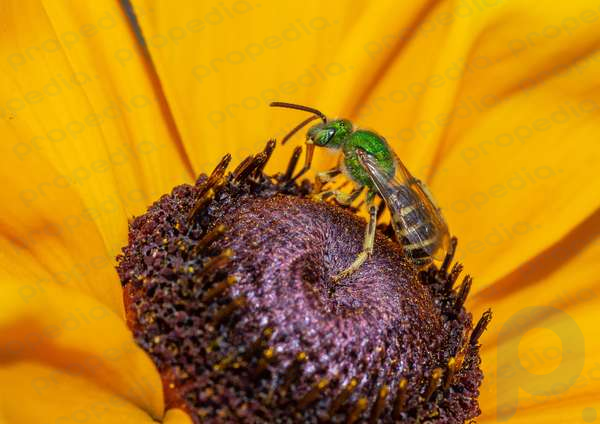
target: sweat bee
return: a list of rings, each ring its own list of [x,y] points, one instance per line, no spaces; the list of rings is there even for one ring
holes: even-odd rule
[[[390,212],[392,227],[407,257],[411,259],[416,266],[423,267],[435,260],[442,260],[450,245],[450,237],[448,227],[442,215],[426,185],[411,174],[381,135],[371,131],[354,128],[352,122],[346,119],[329,120],[323,113],[316,109],[300,105],[274,101],[270,106],[294,109],[308,112],[313,115],[306,119],[294,128],[282,139],[283,144],[292,136],[315,119],[321,119],[321,122],[309,128],[306,135],[306,156],[304,166],[294,178],[298,178],[310,169],[315,146],[338,150],[342,152],[338,165],[330,170],[317,173],[317,180],[321,183],[325,183],[342,173],[356,185],[350,194],[335,190],[321,192],[320,197],[333,196],[340,204],[349,205],[360,196],[363,191],[367,190],[366,202],[369,215],[369,222],[366,228],[362,250],[351,265],[333,278],[337,281],[353,273],[365,262],[373,250],[377,219],[377,208],[374,201],[376,196],[380,196]]]

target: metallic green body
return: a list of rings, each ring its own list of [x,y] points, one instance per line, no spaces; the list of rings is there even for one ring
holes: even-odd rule
[[[346,137],[341,147],[344,153],[343,164],[343,170],[347,177],[354,181],[361,186],[365,186],[371,190],[377,190],[374,185],[372,179],[360,163],[357,154],[357,150],[361,149],[374,157],[383,173],[391,178],[395,175],[395,164],[394,155],[384,138],[373,132],[365,130],[357,130]]]
[[[393,152],[383,137],[371,131],[365,130],[354,130],[351,121],[343,119],[338,119],[312,126],[307,133],[307,137],[314,145],[334,149],[341,149],[344,153],[342,170],[346,176],[360,186],[364,186],[371,190],[376,191],[372,179],[360,164],[357,154],[357,150],[362,150],[373,156],[382,172],[392,178],[394,174],[396,165]]]
[[[376,133],[366,130],[355,130],[351,122],[345,119],[330,120],[319,110],[306,106],[282,102],[272,102],[271,106],[300,110],[314,114],[290,131],[283,139],[282,144],[313,120],[320,118],[322,122],[309,128],[307,135],[305,164],[292,180],[296,180],[310,169],[314,151],[316,146],[342,151],[342,156],[337,166],[329,170],[317,173],[315,185],[320,193],[316,196],[320,201],[333,196],[339,204],[350,206],[367,188],[366,204],[369,212],[369,222],[366,229],[362,250],[351,265],[332,278],[336,282],[358,270],[373,252],[378,212],[375,197],[379,194],[390,211],[394,230],[406,254],[418,266],[426,265],[434,259],[444,259],[450,245],[450,238],[447,225],[425,185],[413,177],[408,170],[396,156],[384,138]],[[323,185],[331,181],[340,173],[344,173],[346,177],[357,185],[350,194],[337,189],[322,190]],[[293,166],[298,157],[296,153]]]

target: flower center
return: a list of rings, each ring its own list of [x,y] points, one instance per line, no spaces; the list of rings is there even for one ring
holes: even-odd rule
[[[454,289],[461,268],[458,264],[448,273],[453,250],[441,267],[418,271],[405,258],[399,245],[380,232],[377,236],[373,255],[358,271],[336,284],[331,278],[348,266],[361,249],[365,223],[350,209],[309,199],[312,188],[308,181],[298,185],[290,179],[295,163],[294,158],[287,173],[268,178],[262,171],[274,147],[270,142],[265,151],[248,159],[226,176],[227,156],[210,177],[201,176],[195,186],[181,185],[158,201],[130,225],[130,241],[120,257],[118,269],[123,285],[128,322],[139,345],[149,353],[163,377],[167,407],[181,407],[197,422],[417,422],[421,421],[462,422],[478,415],[477,389],[481,381],[478,339],[491,317],[486,313],[473,331],[471,317],[463,306],[471,281],[468,276]]]

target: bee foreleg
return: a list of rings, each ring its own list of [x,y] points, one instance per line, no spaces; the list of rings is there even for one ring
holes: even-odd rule
[[[369,221],[365,231],[363,246],[362,250],[351,265],[340,273],[333,277],[333,281],[337,283],[343,278],[350,275],[360,268],[373,252],[377,220],[377,207],[374,203],[374,193],[370,191],[367,197],[367,202],[369,214]],[[362,187],[360,189],[362,192]]]

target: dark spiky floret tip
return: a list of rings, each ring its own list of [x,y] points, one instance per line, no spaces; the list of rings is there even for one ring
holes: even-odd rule
[[[196,422],[279,422],[286,423],[349,422],[418,422],[459,423],[479,415],[478,390],[481,380],[478,339],[492,316],[487,312],[473,329],[471,317],[463,305],[472,282],[468,275],[456,286],[462,266],[451,266],[456,240],[442,265],[418,271],[405,258],[399,245],[379,231],[373,255],[358,271],[336,285],[330,278],[346,267],[360,250],[365,222],[350,209],[311,200],[312,186],[306,180],[298,184],[292,177],[299,155],[295,151],[287,170],[273,177],[263,173],[275,145],[271,141],[263,153],[248,158],[227,174],[230,156],[226,156],[210,176],[201,176],[195,185],[181,185],[160,199],[130,225],[129,242],[118,259],[118,271],[122,281],[128,322],[138,344],[147,351],[162,375],[167,406],[185,409]]]

